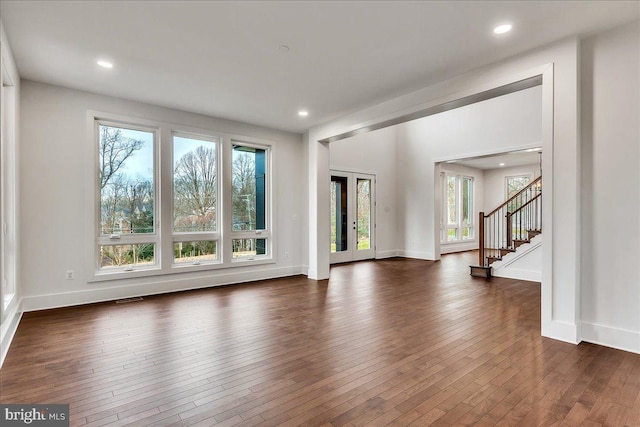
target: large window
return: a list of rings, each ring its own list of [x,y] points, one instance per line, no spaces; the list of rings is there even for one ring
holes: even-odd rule
[[[473,189],[473,178],[469,177],[445,173],[443,176],[443,207],[441,233],[441,243],[474,240]]]
[[[205,263],[219,262],[218,245],[219,241],[218,220],[218,141],[177,135],[173,136],[173,219],[174,263],[198,265]]]
[[[155,219],[155,189],[156,175],[154,157],[156,142],[156,131],[148,129],[125,127],[102,122],[98,124],[99,200],[100,229],[98,238],[99,244],[99,268],[130,270],[137,268],[155,267],[156,263],[155,250],[157,239]]]
[[[520,175],[516,176],[509,176],[505,177],[505,195],[507,200],[514,196],[520,191],[529,185],[532,179],[532,175]],[[509,203],[508,207],[508,211],[512,212],[519,208],[521,201],[519,200],[514,200]]]
[[[250,259],[268,254],[268,231],[266,226],[267,198],[267,150],[249,145],[234,143],[232,157],[232,203],[233,257],[239,259],[245,258]]]
[[[152,126],[139,126],[104,120],[96,120],[97,159],[97,211],[96,278],[113,277],[113,273],[148,274],[230,266],[238,262],[259,262],[271,259],[272,234],[269,221],[270,215],[270,146],[266,144],[238,142],[223,134],[202,135],[174,129],[162,123]],[[169,139],[161,140],[159,135],[170,135]]]

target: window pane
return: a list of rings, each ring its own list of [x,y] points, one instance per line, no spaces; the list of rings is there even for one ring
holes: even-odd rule
[[[247,239],[233,239],[232,242],[233,252],[232,257],[235,258],[251,257],[259,255],[263,255],[267,254],[266,239],[260,239],[251,238]]]
[[[347,233],[348,229],[347,224],[347,178],[343,177],[333,176],[331,178],[330,192],[331,216],[330,220],[331,234],[330,248],[332,253],[346,251],[347,249]]]
[[[452,176],[447,176],[446,180],[447,188],[446,186],[447,204],[447,218],[448,224],[457,224],[456,195],[456,177]]]
[[[506,177],[507,191],[507,200],[513,196],[523,189],[529,184],[530,180],[529,176],[517,176],[513,177]],[[509,212],[513,212],[517,210],[523,204],[523,200],[522,195],[517,197],[508,204],[507,208]]]
[[[154,233],[154,134],[150,132],[100,125],[99,130],[99,163],[101,234]]]
[[[516,176],[514,177],[507,177],[507,199],[510,198],[529,184],[530,180],[529,176]]]
[[[215,261],[218,259],[217,250],[217,241],[192,241],[190,242],[174,242],[174,263],[179,264],[193,264],[195,265],[203,263]]]
[[[472,200],[473,196],[472,183],[472,178],[462,178],[462,212],[463,216],[462,220],[464,224],[471,224],[473,211],[472,210]]]
[[[266,150],[238,145],[234,145],[232,160],[232,206],[233,210],[232,221],[234,231],[253,230],[259,230],[266,229],[266,179],[267,167]]]
[[[448,228],[447,231],[447,241],[454,241],[458,239],[457,236],[457,229],[455,228]]]
[[[470,227],[464,227],[462,230],[462,239],[464,240],[468,240],[473,239],[473,229]]]
[[[174,140],[174,232],[189,232],[216,231],[217,205],[217,159],[215,142],[200,140],[175,136]]]
[[[122,268],[138,266],[149,266],[154,265],[155,245],[151,243],[149,244],[123,245],[110,245],[100,246],[100,269]]]
[[[357,250],[366,250],[370,249],[371,219],[371,179],[357,179]]]

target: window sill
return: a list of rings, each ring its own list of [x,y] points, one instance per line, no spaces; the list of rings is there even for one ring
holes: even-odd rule
[[[272,258],[263,258],[250,260],[248,259],[234,260],[225,264],[221,263],[214,263],[195,265],[172,265],[168,268],[163,269],[159,267],[155,268],[150,268],[131,271],[125,271],[95,272],[93,276],[88,281],[88,283],[97,283],[138,278],[164,276],[183,273],[206,272],[243,267],[271,264],[276,264],[276,259]]]

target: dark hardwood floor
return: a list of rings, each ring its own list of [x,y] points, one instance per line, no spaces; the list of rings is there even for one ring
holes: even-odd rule
[[[127,425],[316,426],[411,425],[497,425],[640,426],[640,355],[589,344],[572,345],[540,337],[540,289],[537,283],[495,278],[489,281],[468,276],[474,253],[444,256],[441,262],[395,259],[335,266],[328,281],[314,282],[301,276],[233,286],[155,296],[125,304],[106,303],[25,314],[0,375],[0,401],[4,403],[70,403],[72,426]]]

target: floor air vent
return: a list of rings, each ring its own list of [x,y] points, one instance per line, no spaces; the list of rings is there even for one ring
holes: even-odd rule
[[[116,300],[116,304],[121,304],[134,302],[141,301],[144,299],[141,297],[136,297],[132,298],[127,298]]]

